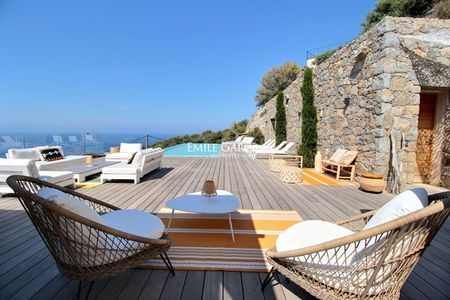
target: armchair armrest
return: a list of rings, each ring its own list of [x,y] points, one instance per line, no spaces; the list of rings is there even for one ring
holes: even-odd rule
[[[367,222],[377,211],[378,210],[372,210],[370,211],[365,213],[352,216],[336,221],[335,224],[340,225],[353,230],[358,231],[362,229],[362,228]]]

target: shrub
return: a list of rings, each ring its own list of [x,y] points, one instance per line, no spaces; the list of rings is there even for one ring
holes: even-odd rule
[[[301,72],[301,68],[297,64],[293,62],[288,62],[283,65],[271,68],[262,78],[260,87],[258,87],[255,98],[257,106],[263,105],[275,96],[276,96],[278,92],[283,90],[289,86],[297,77],[300,72]]]
[[[224,141],[234,140],[237,134],[245,133],[248,122],[247,120],[241,120],[243,121],[233,123],[231,128],[226,129],[217,131],[207,130],[200,134],[186,135],[173,137],[169,139],[164,141],[160,141],[152,144],[151,147],[160,147],[164,148],[172,146],[179,144],[192,142],[193,143],[220,143]]]
[[[314,159],[317,149],[317,117],[316,108],[314,104],[314,95],[313,76],[311,68],[305,68],[304,73],[303,83],[301,87],[302,101],[302,134],[301,143],[298,150],[299,155],[303,156],[303,163],[304,167],[314,167]]]
[[[363,30],[367,30],[377,23],[386,16],[403,17],[418,17],[423,16],[428,13],[435,3],[440,0],[379,0],[376,5],[373,11],[369,12],[366,16],[366,21],[360,25],[365,29]]]
[[[282,141],[286,140],[287,134],[287,128],[286,130],[287,125],[286,114],[284,100],[284,96],[283,92],[279,92],[276,101],[275,127],[275,131],[276,143],[277,145],[281,143]]]
[[[330,50],[316,56],[314,62],[315,65],[319,65],[320,64],[326,60],[330,57],[336,52],[340,49],[342,48],[340,47],[338,47],[338,48]]]
[[[450,0],[443,0],[441,1],[436,3],[433,8],[432,16],[435,17],[443,19],[447,19],[450,18]]]
[[[261,131],[257,126],[256,128],[255,128],[246,135],[249,136],[256,138],[254,139],[254,143],[259,144],[263,144],[265,142],[265,138]]]

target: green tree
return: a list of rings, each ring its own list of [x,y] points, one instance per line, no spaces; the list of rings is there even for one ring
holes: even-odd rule
[[[286,130],[287,125],[286,114],[284,100],[284,96],[283,92],[279,92],[276,99],[276,104],[275,125],[275,131],[276,143],[277,145],[281,143],[282,141],[286,140],[287,134],[287,128]]]
[[[302,136],[301,143],[298,150],[299,155],[303,156],[303,163],[304,167],[314,167],[314,159],[317,149],[317,117],[316,108],[314,102],[314,97],[313,74],[311,68],[305,68],[304,73],[303,83],[301,87],[302,103]]]
[[[365,22],[361,24],[365,31],[367,30],[376,24],[386,16],[403,17],[420,17],[426,15],[432,9],[433,5],[442,1],[438,0],[378,0],[375,7],[373,11],[369,12],[366,16]]]
[[[260,127],[257,127],[255,128],[247,134],[247,136],[254,137],[254,143],[259,144],[259,145],[264,143],[265,142],[265,138],[260,129],[258,128]]]
[[[276,96],[278,92],[283,90],[289,86],[297,77],[300,72],[301,72],[301,68],[297,64],[293,62],[288,62],[280,66],[277,66],[272,68],[265,74],[261,80],[261,84],[258,88],[256,94],[255,99],[257,106],[263,105],[275,96]]]

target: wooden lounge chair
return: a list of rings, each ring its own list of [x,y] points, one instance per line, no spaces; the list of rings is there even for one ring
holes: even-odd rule
[[[340,230],[352,230],[350,234],[318,244],[313,244],[306,247],[288,251],[280,252],[274,247],[266,252],[267,259],[273,267],[263,284],[263,289],[272,279],[276,270],[300,286],[315,297],[322,299],[398,299],[400,295],[400,290],[414,267],[450,213],[450,191],[424,197],[430,204],[422,208],[373,227],[368,226],[366,222],[372,218],[377,219],[376,210],[339,221],[331,225],[344,228]],[[369,229],[359,231],[364,226]],[[386,204],[378,211],[382,211]]]
[[[335,173],[337,181],[345,179],[353,182],[355,177],[355,165],[353,164],[358,154],[358,151],[349,151],[342,149],[338,149],[333,155],[330,159],[322,160],[322,172],[330,172]]]
[[[173,275],[174,271],[166,252],[171,247],[171,240],[165,232],[158,240],[128,233],[99,223],[43,198],[38,194],[41,189],[45,188],[75,198],[83,203],[102,217],[112,213],[135,212],[140,212],[135,210],[122,210],[117,207],[77,192],[31,177],[14,175],[7,178],[7,183],[14,191],[56,262],[59,270],[65,275],[72,279],[79,280],[78,297],[80,293],[82,281],[90,281],[88,295],[92,286],[93,280],[105,277],[110,277],[138,266],[148,259],[160,256]],[[150,215],[142,211],[141,214]]]

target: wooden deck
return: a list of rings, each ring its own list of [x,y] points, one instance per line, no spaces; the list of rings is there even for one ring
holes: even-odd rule
[[[386,194],[370,194],[362,192],[351,186],[334,187],[324,186],[286,185],[282,183],[268,169],[266,161],[254,161],[246,157],[225,156],[214,158],[165,158],[162,169],[149,175],[138,186],[128,182],[118,182],[108,183],[92,189],[81,189],[82,192],[123,208],[133,208],[154,212],[164,206],[165,201],[174,197],[199,190],[205,179],[215,179],[219,188],[229,190],[240,198],[242,208],[255,209],[296,210],[305,219],[337,220],[347,216],[378,207],[392,197]],[[213,271],[178,271],[174,278],[165,270],[142,270],[136,269],[113,278],[95,281],[90,298],[103,299],[258,299],[311,299],[311,296],[280,276],[278,278],[280,283],[261,292],[260,286],[265,274]],[[12,298],[17,299],[74,299],[77,289],[77,282],[67,279],[60,274],[51,256],[21,207],[16,198],[2,198],[0,204],[0,299]],[[448,299],[450,295],[450,223],[448,220],[408,279],[402,291],[402,299]]]

